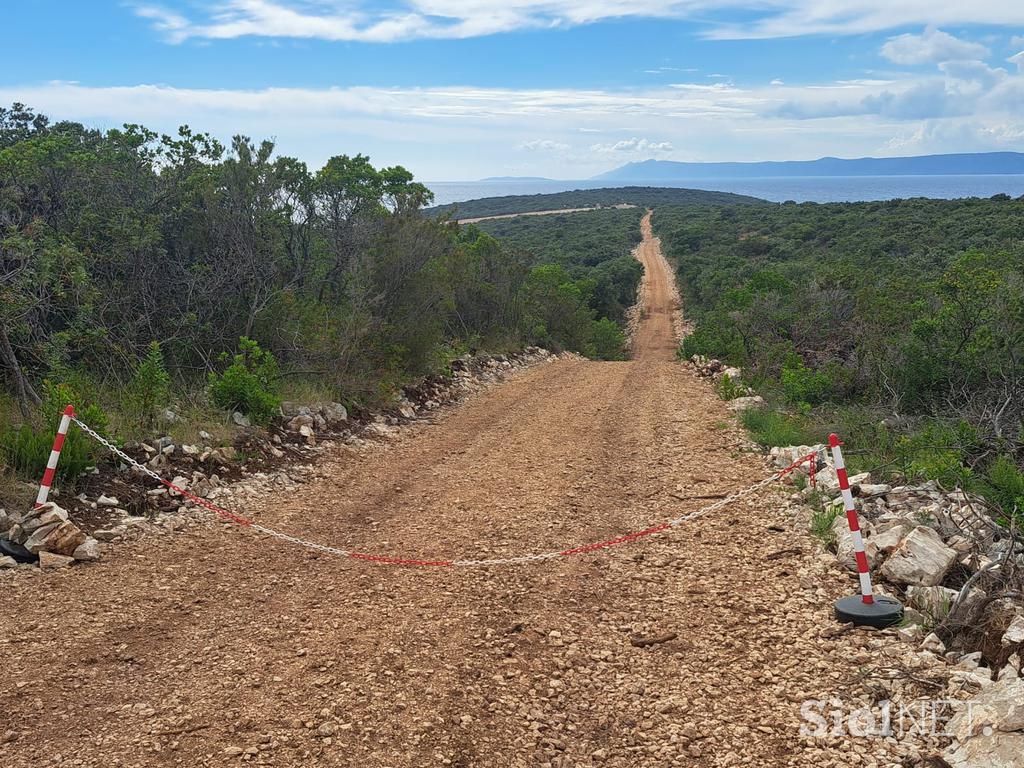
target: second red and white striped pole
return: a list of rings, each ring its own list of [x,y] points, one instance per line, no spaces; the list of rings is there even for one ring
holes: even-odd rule
[[[61,451],[74,413],[73,405],[68,405],[64,411],[57,430],[52,448],[38,493],[34,507],[38,508],[46,503],[54,478]]]
[[[861,589],[862,602],[869,604],[874,603],[873,590],[869,565],[862,533],[860,529],[858,516],[841,449],[841,444],[837,435],[833,433],[829,437],[829,443],[844,504],[844,508],[852,538]]]
[[[839,599],[835,606],[836,615],[841,621],[878,627],[885,627],[897,623],[902,619],[903,609],[899,602],[887,597],[874,598],[870,568],[854,499],[841,449],[842,444],[835,433],[829,435],[829,443],[844,505],[845,512],[852,540],[860,585],[861,595]]]

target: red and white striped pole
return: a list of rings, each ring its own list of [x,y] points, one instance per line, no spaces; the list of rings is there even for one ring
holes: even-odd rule
[[[867,558],[862,534],[860,529],[858,516],[841,450],[841,443],[835,433],[829,435],[829,442],[844,504],[845,511],[852,538],[860,582],[862,601],[870,605],[874,601],[869,564]]]
[[[60,454],[74,413],[73,405],[68,405],[63,412],[55,438],[52,450],[50,454],[34,507],[38,508],[46,503],[53,481]]]
[[[829,435],[829,442],[839,483],[845,511],[853,543],[860,584],[861,595],[843,598],[835,603],[835,612],[839,620],[860,625],[868,625],[876,627],[886,627],[898,623],[903,617],[903,606],[896,600],[886,597],[874,598],[870,570],[855,503],[841,449],[842,444],[835,433]]]

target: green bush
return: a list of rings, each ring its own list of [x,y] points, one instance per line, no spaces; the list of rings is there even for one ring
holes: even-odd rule
[[[731,363],[742,365],[748,361],[740,338],[734,333],[732,328],[726,324],[712,321],[698,326],[688,335],[683,340],[680,347],[680,356],[685,359],[689,359],[694,355],[699,355],[726,360]]]
[[[894,442],[895,464],[907,480],[935,480],[947,488],[962,486],[972,482],[973,471],[964,464],[968,457],[976,450],[979,438],[976,429],[965,422],[950,423],[933,421],[927,423],[916,431],[898,436]]]
[[[721,399],[727,401],[734,400],[747,394],[747,389],[741,383],[734,379],[728,374],[724,374],[719,380],[716,385],[716,390]]]
[[[126,405],[136,425],[142,429],[151,428],[155,419],[155,412],[158,405],[166,403],[169,395],[170,377],[166,370],[159,342],[153,341],[150,345],[146,355],[140,362],[129,384]]]
[[[209,379],[209,390],[211,398],[217,406],[226,410],[242,412],[255,423],[265,425],[270,423],[279,408],[281,400],[273,389],[278,370],[277,362],[271,353],[260,348],[258,343],[243,336],[239,344],[239,353],[232,357],[232,362],[222,374],[211,373]]]
[[[830,377],[823,372],[810,369],[800,360],[789,360],[783,367],[781,373],[781,384],[787,399],[794,404],[818,404],[828,397],[831,385]]]
[[[84,402],[81,396],[67,384],[56,384],[46,381],[43,388],[43,402],[30,421],[18,426],[7,426],[0,430],[0,450],[6,464],[28,480],[40,480],[49,459],[57,429],[65,408],[68,404],[75,406],[77,417],[101,434],[105,433],[108,425],[107,417],[99,406]],[[56,473],[57,480],[73,479],[95,464],[98,457],[102,455],[102,447],[72,424],[68,431],[61,453]]]
[[[622,330],[615,322],[605,317],[598,320],[594,320],[591,325],[591,336],[587,351],[590,357],[601,360],[621,360],[625,357],[624,352],[626,339]]]
[[[804,423],[799,417],[792,416],[770,409],[749,409],[741,413],[740,420],[743,425],[749,432],[754,441],[763,446],[770,447],[775,446],[806,445],[815,442]]]
[[[823,547],[828,548],[835,544],[836,538],[833,529],[833,525],[842,510],[839,505],[831,504],[823,508],[816,510],[812,515],[810,523],[810,532],[822,543]]]
[[[977,489],[981,492],[991,501],[999,506],[1008,517],[1015,512],[1019,516],[1024,516],[1024,471],[1009,457],[1004,455],[998,457],[989,469],[984,479],[978,485]]]

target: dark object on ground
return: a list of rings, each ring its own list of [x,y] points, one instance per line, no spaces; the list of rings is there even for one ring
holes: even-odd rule
[[[6,539],[0,539],[0,556],[8,556],[20,563],[33,563],[38,560],[38,556],[32,553],[21,545],[13,541]]]
[[[883,628],[891,626],[900,622],[903,616],[903,607],[899,602],[891,598],[883,597],[876,597],[873,603],[864,603],[860,595],[856,595],[839,599],[835,605],[836,616],[839,621],[845,623],[852,623],[858,626],[870,626],[878,628]]]

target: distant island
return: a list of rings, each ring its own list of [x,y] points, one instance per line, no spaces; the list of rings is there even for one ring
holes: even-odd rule
[[[1012,152],[987,152],[879,158],[868,157],[852,159],[828,157],[807,161],[726,162],[683,162],[652,160],[630,163],[608,172],[595,176],[594,180],[631,182],[640,181],[681,181],[698,179],[807,177],[882,176],[1024,174],[1024,153]]]
[[[547,182],[555,181],[547,177],[524,176],[494,176],[478,180],[478,183],[493,183],[497,182],[506,183],[522,182],[526,183]]]

